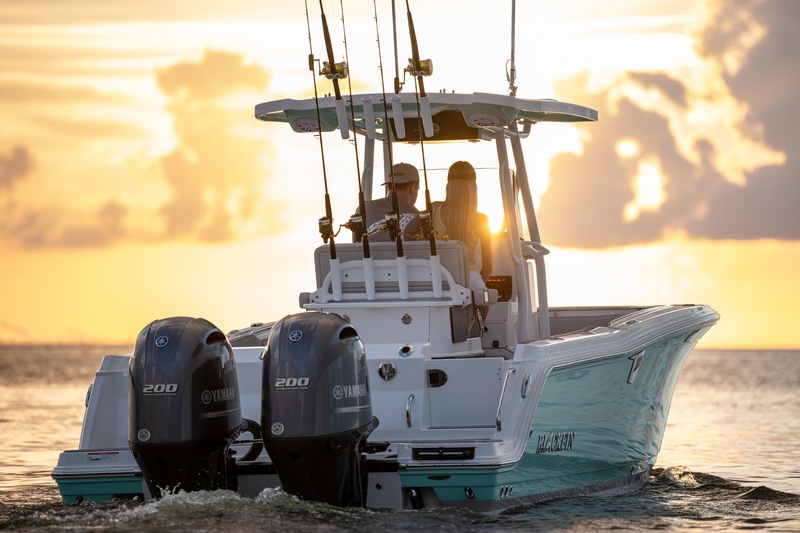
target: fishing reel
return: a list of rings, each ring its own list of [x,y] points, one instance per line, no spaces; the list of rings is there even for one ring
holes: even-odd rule
[[[319,221],[318,227],[324,243],[328,244],[329,240],[333,238],[335,235],[332,228],[332,220],[328,217],[321,217]]]
[[[385,213],[386,228],[390,236],[391,241],[395,241],[399,238],[400,234],[399,218],[398,213],[394,212]]]
[[[428,76],[432,75],[433,69],[433,64],[431,59],[422,59],[418,60],[418,66],[413,58],[409,58],[409,63],[405,70],[407,72],[413,76],[417,77],[420,76]]]
[[[352,232],[353,236],[353,242],[362,242],[363,237],[366,235],[366,230],[364,221],[363,217],[359,214],[351,215],[349,222],[345,226]]]
[[[348,76],[349,70],[346,62],[335,62],[332,64],[328,61],[324,61],[319,71],[319,75],[324,75],[328,79],[346,79]]]
[[[408,73],[413,77],[420,78],[423,76],[428,76],[432,75],[433,69],[433,64],[431,59],[419,60],[419,69],[413,58],[409,58],[408,65],[404,70],[403,81],[401,82],[399,78],[395,76],[394,85],[395,93],[399,93],[405,84],[405,74]]]
[[[419,213],[420,232],[424,240],[430,240],[434,235],[434,231],[432,225],[431,215],[429,211],[424,211]]]

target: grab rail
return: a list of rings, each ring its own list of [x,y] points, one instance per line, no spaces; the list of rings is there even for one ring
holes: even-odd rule
[[[407,427],[411,428],[412,424],[411,419],[411,408],[415,397],[413,393],[408,397],[406,405],[406,419]]]
[[[496,414],[496,428],[497,432],[502,431],[501,414],[501,409],[505,393],[506,388],[510,375],[516,372],[516,368],[511,367],[507,371],[503,383],[501,391],[501,395]]]
[[[372,295],[375,300],[409,299],[409,281],[432,283],[429,289],[412,291],[415,298],[439,298],[444,297],[452,301],[470,303],[470,292],[462,286],[457,284],[452,274],[441,264],[438,256],[429,259],[403,258],[391,259],[372,259],[371,280],[365,280],[365,270],[362,259],[339,263],[338,259],[330,261],[331,269],[326,275],[321,287],[309,295],[309,303],[323,303],[361,300]],[[392,281],[397,284],[397,290],[387,291],[368,292],[369,284],[375,285],[376,279],[380,281]],[[350,283],[364,284],[363,291],[350,293],[343,290],[342,281],[346,277]],[[447,283],[447,290],[441,289],[441,279]],[[438,289],[430,279],[440,280]],[[431,275],[432,268],[438,271],[436,276]]]

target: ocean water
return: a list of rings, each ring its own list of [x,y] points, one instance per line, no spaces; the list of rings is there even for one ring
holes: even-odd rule
[[[323,504],[301,502],[279,490],[266,491],[253,500],[225,491],[180,494],[144,503],[121,501],[64,506],[50,473],[61,450],[77,447],[86,391],[104,354],[127,353],[131,347],[93,346],[0,346],[0,530],[33,531],[283,531],[504,531],[508,530],[585,531],[697,530],[710,531],[753,530],[800,531],[800,351],[732,351],[696,350],[689,358],[678,383],[658,464],[644,488],[624,495],[567,499],[542,503],[489,516],[462,510],[384,511],[334,508]]]

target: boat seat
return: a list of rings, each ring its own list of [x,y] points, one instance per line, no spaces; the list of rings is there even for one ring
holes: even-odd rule
[[[441,265],[449,271],[458,285],[467,286],[469,278],[466,245],[461,241],[454,240],[442,241],[436,240],[437,253],[440,257]],[[320,288],[330,270],[330,247],[326,245],[321,245],[314,252],[316,275],[316,286]],[[336,243],[337,257],[341,263],[363,259],[363,245],[359,243]],[[404,254],[409,259],[430,259],[430,245],[428,241],[408,241],[403,244]],[[396,259],[396,244],[392,242],[369,243],[372,260]]]
[[[442,276],[442,290],[446,292],[457,288],[450,286],[449,277],[456,286],[467,287],[469,278],[466,245],[460,241],[437,241],[436,247],[441,265],[451,276]],[[409,292],[421,294],[432,291],[429,262],[430,256],[430,244],[426,241],[404,242],[404,254],[409,263]],[[359,243],[336,244],[336,251],[342,273],[342,294],[364,294],[365,288],[360,266],[363,258],[363,245]],[[395,293],[398,289],[396,274],[392,274],[396,257],[396,244],[392,242],[370,243],[371,256],[376,265],[375,294],[388,293]],[[330,247],[324,244],[315,250],[316,285],[318,290],[324,288],[326,278],[330,272]]]

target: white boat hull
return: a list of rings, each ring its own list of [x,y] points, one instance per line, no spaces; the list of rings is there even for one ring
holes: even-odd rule
[[[517,346],[510,358],[479,356],[432,358],[421,348],[400,359],[397,355],[398,345],[367,345],[373,410],[380,423],[369,438],[367,460],[369,474],[367,506],[378,508],[461,506],[487,512],[556,497],[633,489],[642,484],[657,458],[677,377],[694,344],[716,319],[716,314],[705,306],[670,306],[630,313],[607,326]],[[150,497],[127,443],[128,356],[107,356],[98,372],[89,399],[80,449],[63,452],[53,473],[66,503],[122,497]],[[258,421],[261,416],[262,347],[235,347],[243,417]],[[239,463],[239,491],[252,497],[265,488],[281,486],[265,451],[255,461]],[[565,320],[614,313],[615,309],[576,309],[552,310]],[[405,376],[403,381],[376,379],[381,365],[391,358],[398,378]],[[446,373],[447,383],[433,388],[425,378],[432,370]],[[233,447],[241,457],[251,444],[244,435]],[[393,354],[381,355],[391,347]]]
[[[541,244],[521,143],[538,122],[584,122],[598,119],[591,108],[549,100],[528,100],[505,95],[440,93],[431,96],[429,107],[436,133],[429,141],[493,141],[497,149],[497,173],[504,216],[503,230],[491,236],[492,272],[485,290],[469,291],[470,263],[464,242],[428,239],[364,244],[327,242],[314,252],[315,290],[301,294],[300,305],[306,312],[333,313],[364,343],[370,401],[362,403],[378,420],[359,453],[367,469],[366,506],[398,509],[457,506],[488,512],[556,497],[632,489],[642,484],[657,459],[676,381],[689,351],[720,316],[705,305],[551,308],[548,301],[544,257],[550,252]],[[128,446],[129,356],[107,356],[91,389],[79,448],[63,453],[53,473],[66,503],[123,496],[150,497]],[[266,343],[272,327],[272,322],[229,333],[235,359],[242,418],[263,421],[262,400],[275,383],[262,384]],[[257,105],[256,119],[288,124],[300,134],[344,128],[333,97],[312,100],[280,100]],[[366,137],[362,178],[365,191],[371,196],[376,141],[384,143],[384,156],[390,155],[393,134],[388,122],[374,119],[389,111],[379,94],[351,97],[352,132]],[[276,468],[265,451],[248,461],[261,436],[252,435],[233,443],[239,492],[253,497],[265,488],[281,486]],[[418,115],[414,94],[397,95],[395,125]],[[286,419],[262,429],[264,440],[284,433]],[[307,401],[329,418],[337,409]],[[282,386],[309,377],[280,376]]]

